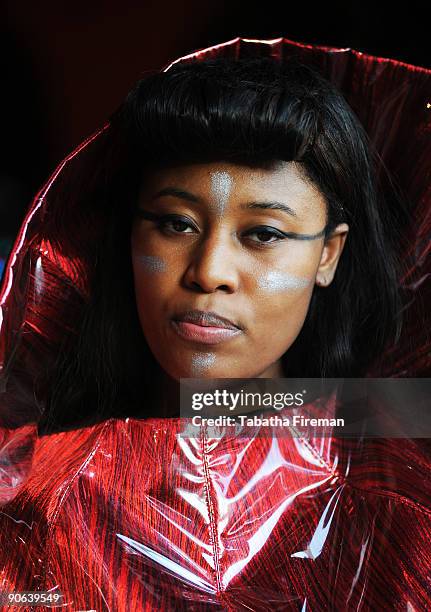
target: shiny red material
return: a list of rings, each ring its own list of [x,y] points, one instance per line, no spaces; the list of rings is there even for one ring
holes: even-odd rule
[[[203,425],[198,439],[178,436],[186,424],[178,418],[111,419],[93,426],[39,436],[37,426],[44,405],[32,387],[36,376],[54,355],[64,335],[73,332],[77,311],[88,298],[94,244],[104,221],[103,210],[84,211],[73,201],[74,186],[78,180],[97,179],[97,164],[109,124],[84,143],[62,163],[29,208],[5,270],[0,299],[0,591],[60,591],[64,596],[63,607],[73,610],[121,611],[138,610],[313,610],[426,610],[431,605],[431,445],[427,439],[338,440],[334,438],[269,437],[232,435],[212,439]],[[253,41],[239,38],[196,53],[199,57],[269,55],[282,59],[295,53],[318,68],[339,87],[360,118],[384,162],[407,199],[416,222],[404,254],[410,265],[402,286],[411,295],[404,332],[395,352],[370,367],[369,375],[429,377],[431,368],[429,299],[431,207],[428,167],[430,156],[430,70],[349,50],[303,45],[284,39]]]

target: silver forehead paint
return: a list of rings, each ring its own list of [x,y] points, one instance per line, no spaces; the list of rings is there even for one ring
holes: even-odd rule
[[[161,272],[166,270],[167,266],[165,261],[161,258],[156,256],[151,256],[141,255],[137,257],[137,262],[142,263],[146,270],[150,272]]]
[[[218,213],[222,215],[229,197],[230,192],[233,184],[233,180],[229,173],[225,171],[218,171],[211,174],[211,188],[212,194],[216,201],[216,205]]]
[[[257,281],[260,288],[270,291],[280,291],[288,289],[299,289],[307,287],[310,283],[310,279],[297,277],[284,272],[276,270],[270,270],[269,272],[258,276]]]
[[[214,353],[196,353],[192,355],[192,372],[195,374],[199,374],[214,363],[216,357]]]

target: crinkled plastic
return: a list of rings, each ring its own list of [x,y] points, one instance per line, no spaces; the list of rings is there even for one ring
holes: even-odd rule
[[[203,425],[198,439],[179,436],[183,423],[179,418],[113,418],[90,426],[39,436],[37,426],[45,407],[33,384],[38,374],[53,359],[64,336],[74,332],[78,312],[89,296],[89,274],[94,263],[94,246],[104,225],[103,207],[83,210],[73,199],[77,185],[99,181],[98,167],[109,125],[105,126],[65,159],[30,206],[6,266],[0,300],[0,590],[4,592],[47,591],[62,593],[61,606],[73,610],[255,610],[387,610],[424,611],[431,606],[431,444],[425,439],[357,439],[273,437],[230,435],[212,439]],[[368,55],[353,50],[303,45],[284,39],[260,41],[237,38],[177,60],[186,62],[189,57],[272,55],[281,59],[296,54],[316,67],[341,90],[362,121],[382,159],[408,201],[415,224],[404,256],[410,266],[402,287],[410,295],[403,334],[396,348],[368,373],[384,377],[429,377],[431,369],[429,301],[431,206],[429,177],[431,110],[431,70]]]

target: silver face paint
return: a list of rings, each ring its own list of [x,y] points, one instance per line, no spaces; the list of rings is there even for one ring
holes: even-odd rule
[[[212,194],[216,202],[217,212],[221,215],[223,214],[226,204],[228,200],[233,183],[233,180],[229,173],[225,171],[218,171],[211,174],[211,188]]]
[[[206,369],[212,365],[215,361],[216,357],[214,353],[195,353],[192,357],[192,370],[193,374],[199,374]]]
[[[273,291],[275,292],[290,289],[301,289],[307,287],[310,283],[310,279],[293,276],[287,273],[276,270],[270,270],[268,273],[258,276],[257,281],[260,288],[269,291]]]
[[[156,256],[152,256],[140,255],[136,259],[139,263],[143,264],[144,268],[149,272],[161,272],[166,270],[167,266],[165,261],[161,258]]]

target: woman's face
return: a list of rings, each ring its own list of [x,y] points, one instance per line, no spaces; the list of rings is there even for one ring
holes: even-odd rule
[[[326,204],[323,196],[304,176],[298,163],[280,161],[269,169],[256,169],[223,162],[188,165],[155,171],[143,181],[131,237],[131,249],[137,308],[144,335],[155,357],[165,372],[178,381],[181,377],[238,378],[283,376],[281,358],[297,337],[303,325],[315,284],[327,285],[332,281],[348,230],[347,224],[339,225],[325,245],[323,236],[312,237],[324,229],[326,222]],[[211,319],[210,314],[224,318],[228,322]],[[293,233],[286,237],[281,232]]]

